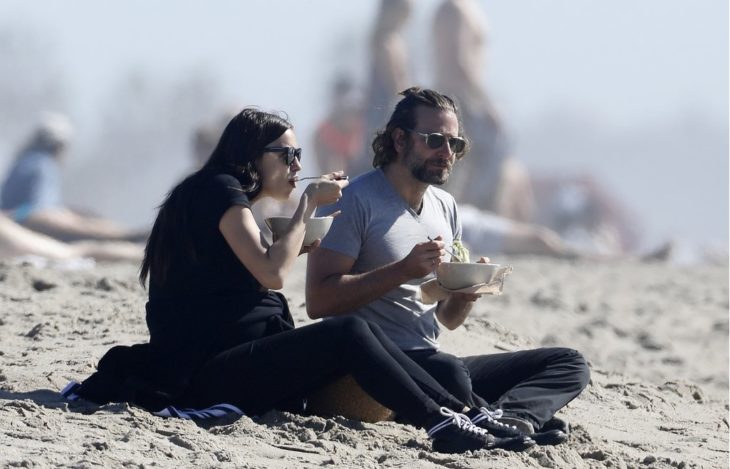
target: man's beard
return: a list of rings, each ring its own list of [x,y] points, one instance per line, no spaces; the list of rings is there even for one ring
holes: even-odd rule
[[[427,166],[429,162],[426,160],[422,160],[411,150],[408,154],[406,159],[408,167],[413,177],[419,181],[427,184],[442,185],[447,182],[452,165],[448,164],[446,168],[433,168],[429,169]]]

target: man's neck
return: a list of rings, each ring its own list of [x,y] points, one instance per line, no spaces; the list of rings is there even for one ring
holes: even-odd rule
[[[383,168],[383,172],[393,187],[415,212],[420,212],[422,205],[424,195],[430,184],[424,183],[415,179],[408,168],[396,161],[389,164]]]

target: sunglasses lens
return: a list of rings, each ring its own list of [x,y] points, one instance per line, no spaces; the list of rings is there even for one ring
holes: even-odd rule
[[[445,141],[445,136],[438,134],[429,134],[426,139],[427,146],[432,149],[436,149],[441,148]]]
[[[449,139],[449,146],[452,152],[458,154],[463,152],[465,148],[465,142],[463,139],[459,138],[453,138]]]
[[[301,148],[297,148],[287,147],[284,160],[287,166],[291,166],[294,162],[295,159],[301,161]]]

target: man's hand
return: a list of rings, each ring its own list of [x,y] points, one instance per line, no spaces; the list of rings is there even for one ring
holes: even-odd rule
[[[448,297],[439,304],[436,314],[439,321],[450,330],[452,330],[463,324],[470,312],[475,301],[481,298],[482,294],[462,293],[451,292]],[[478,263],[489,263],[490,259],[486,257],[481,257]]]
[[[312,251],[320,246],[321,240],[322,239],[316,239],[311,244],[307,246],[303,246],[300,251],[299,255],[305,254],[309,254]]]
[[[421,278],[427,275],[436,269],[445,253],[444,249],[445,245],[440,235],[433,240],[416,244],[405,258],[399,262],[404,273],[409,278]]]
[[[449,292],[449,295],[453,301],[464,304],[474,302],[483,296],[480,294],[467,293]]]

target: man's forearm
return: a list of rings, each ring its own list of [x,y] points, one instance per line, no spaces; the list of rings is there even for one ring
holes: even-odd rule
[[[436,314],[437,319],[446,327],[450,330],[453,330],[463,324],[472,309],[473,303],[474,302],[452,295],[446,299],[438,303]]]
[[[342,315],[371,302],[404,283],[410,280],[401,267],[401,262],[399,261],[366,273],[358,274],[334,274],[321,280],[315,288],[313,276],[307,274],[307,313],[312,318],[320,318],[324,317]]]

